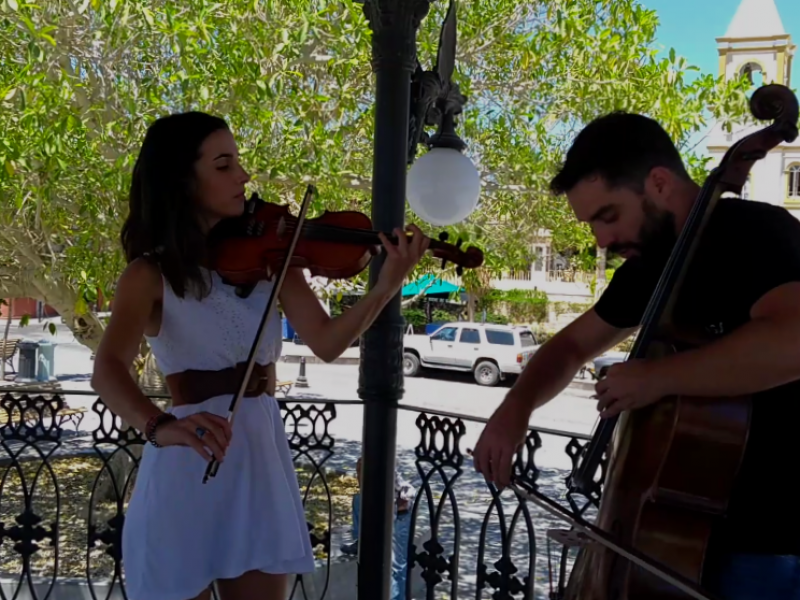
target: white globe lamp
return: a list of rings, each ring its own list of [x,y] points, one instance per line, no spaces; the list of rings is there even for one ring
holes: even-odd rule
[[[442,123],[440,131],[430,139],[428,152],[415,161],[407,176],[407,199],[414,213],[424,221],[435,226],[444,226],[456,224],[464,220],[477,208],[481,187],[481,181],[477,170],[470,159],[462,153],[466,146],[462,140],[455,134],[453,114],[448,111],[442,117]]]

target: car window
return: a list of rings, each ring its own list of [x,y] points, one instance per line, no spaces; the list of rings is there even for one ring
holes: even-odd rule
[[[459,342],[463,343],[474,344],[481,344],[480,334],[478,330],[474,329],[466,329],[466,328],[461,331]]]
[[[530,347],[536,345],[534,337],[532,331],[519,331],[520,339],[520,343],[522,347]]]
[[[431,340],[442,341],[448,341],[450,342],[455,341],[456,333],[457,329],[453,327],[447,327],[439,331],[431,336]]]
[[[515,345],[513,332],[500,330],[486,329],[485,331],[487,340],[489,344],[512,346]]]

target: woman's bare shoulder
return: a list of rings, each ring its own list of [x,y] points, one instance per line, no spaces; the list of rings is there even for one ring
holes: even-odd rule
[[[138,258],[127,265],[120,276],[117,283],[117,294],[132,295],[144,300],[156,301],[161,300],[162,292],[162,276],[159,267],[153,261],[146,258]]]

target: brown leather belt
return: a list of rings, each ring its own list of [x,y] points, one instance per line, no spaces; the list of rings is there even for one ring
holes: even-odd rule
[[[240,383],[246,369],[246,363],[240,363],[233,367],[215,371],[189,370],[166,376],[166,383],[172,397],[173,406],[196,404],[217,396],[236,394]],[[256,397],[265,393],[274,397],[276,390],[276,370],[274,362],[266,365],[255,364],[244,395],[246,397]]]

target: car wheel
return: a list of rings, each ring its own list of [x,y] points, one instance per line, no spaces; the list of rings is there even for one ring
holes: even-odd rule
[[[474,376],[475,380],[479,385],[488,386],[495,386],[499,383],[501,374],[499,368],[495,363],[488,361],[479,362],[474,369]]]
[[[418,373],[420,369],[420,362],[418,357],[414,354],[410,352],[405,352],[403,356],[403,370],[404,376],[409,377],[415,377]]]

